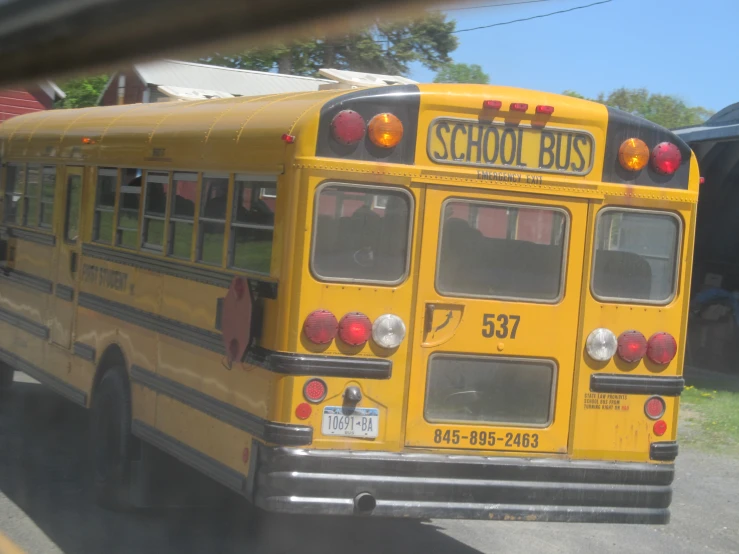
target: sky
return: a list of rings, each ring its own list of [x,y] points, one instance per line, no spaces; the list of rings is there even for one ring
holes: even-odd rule
[[[490,77],[490,83],[560,93],[568,88],[589,97],[621,87],[646,88],[653,93],[671,94],[681,97],[689,106],[700,106],[717,111],[739,100],[739,46],[737,24],[739,13],[739,0],[613,0],[608,3],[539,19],[486,29],[459,33],[459,46],[451,55],[455,62],[480,65]],[[539,15],[593,3],[599,0],[550,0],[524,5],[497,6],[479,9],[456,10],[451,8],[495,4],[489,0],[467,0],[466,4],[455,4],[445,13],[457,21],[457,30]],[[416,63],[409,77],[420,82],[431,82],[436,74]],[[499,0],[503,2],[520,2],[526,0]]]

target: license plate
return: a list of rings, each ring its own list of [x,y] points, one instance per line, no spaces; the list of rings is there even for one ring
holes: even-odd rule
[[[375,408],[349,408],[329,406],[324,407],[322,425],[322,435],[333,435],[372,438],[378,437],[379,417],[379,410]]]
[[[444,118],[438,118],[430,124],[427,144],[428,156],[434,162],[443,164],[510,169],[525,171],[583,175],[589,173],[593,164],[594,142],[592,135],[583,131],[548,127],[533,127],[527,124],[507,125],[502,122],[485,122]]]

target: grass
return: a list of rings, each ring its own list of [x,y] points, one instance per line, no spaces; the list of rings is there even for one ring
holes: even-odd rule
[[[687,386],[681,397],[681,414],[678,440],[682,443],[691,445],[710,450],[739,450],[739,392],[709,387],[699,381],[696,385]]]

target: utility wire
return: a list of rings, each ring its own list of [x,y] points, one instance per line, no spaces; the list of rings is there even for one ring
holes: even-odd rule
[[[453,32],[454,34],[459,33],[495,27],[542,18],[588,8],[595,6],[612,2],[612,0],[603,0],[589,4],[572,8],[524,18],[487,25],[464,29],[457,30]]]
[[[438,11],[446,12],[488,8],[496,7],[500,7],[525,4],[529,4],[545,2],[551,1],[553,0],[524,0],[526,1],[521,1],[504,3],[500,3],[484,5],[474,6],[466,6],[455,8],[442,8]]]

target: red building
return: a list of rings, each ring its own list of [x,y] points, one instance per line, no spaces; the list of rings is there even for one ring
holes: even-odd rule
[[[65,97],[64,92],[59,89],[57,85],[50,81],[43,81],[34,85],[0,90],[0,122],[5,121],[15,116],[32,112],[47,110],[52,108],[55,101]]]

